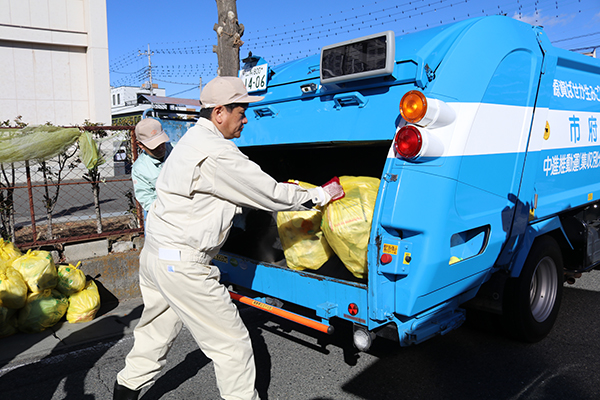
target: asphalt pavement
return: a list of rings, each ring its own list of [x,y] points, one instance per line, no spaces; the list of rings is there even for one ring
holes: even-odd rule
[[[119,336],[123,337],[132,333],[141,315],[143,303],[141,298],[137,298],[118,302],[114,301],[103,303],[95,318],[91,322],[75,323],[70,323],[63,318],[59,323],[39,333],[18,333],[0,339],[0,366],[8,368],[25,364],[39,360],[51,354],[55,355],[69,352],[105,341],[111,340]]]
[[[36,362],[50,355],[57,355],[96,345],[105,341],[112,341],[116,338],[124,337],[132,333],[141,315],[143,307],[143,302],[141,298],[136,298],[122,301],[111,300],[103,303],[95,319],[89,322],[71,324],[64,319],[54,326],[42,332],[33,334],[19,333],[0,339],[0,365],[5,370]],[[584,279],[577,280],[576,284],[564,286],[595,292],[600,291],[600,271],[594,271],[584,274]]]

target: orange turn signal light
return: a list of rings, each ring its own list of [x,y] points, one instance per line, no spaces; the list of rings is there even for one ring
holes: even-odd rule
[[[404,95],[401,100],[400,105],[400,112],[402,116],[407,122],[412,123],[416,123],[420,121],[425,117],[427,110],[427,100],[425,96],[419,91],[415,90],[411,90]]]

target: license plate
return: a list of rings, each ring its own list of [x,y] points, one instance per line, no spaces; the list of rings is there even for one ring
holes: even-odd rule
[[[266,90],[267,84],[267,78],[268,64],[262,64],[253,67],[249,69],[243,69],[239,71],[239,76],[243,81],[246,87],[248,92],[260,91],[261,90]]]

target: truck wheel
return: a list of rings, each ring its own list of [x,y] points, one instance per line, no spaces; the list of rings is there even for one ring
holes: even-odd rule
[[[556,320],[562,298],[563,278],[563,265],[561,252],[556,241],[550,237],[545,236],[536,240],[529,254],[519,277],[509,279],[505,285],[503,308],[503,324],[509,335],[519,340],[533,343],[543,339],[551,330]]]

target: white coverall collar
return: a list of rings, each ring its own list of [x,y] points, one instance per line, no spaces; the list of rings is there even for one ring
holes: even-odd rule
[[[200,125],[208,129],[216,135],[224,139],[226,138],[224,136],[214,124],[213,122],[205,118],[199,118],[196,124]]]

